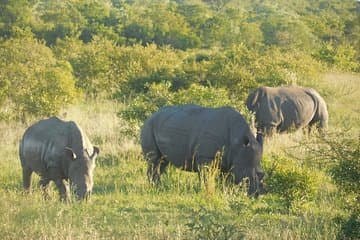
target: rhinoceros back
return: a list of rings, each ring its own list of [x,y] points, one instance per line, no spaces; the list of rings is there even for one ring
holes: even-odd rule
[[[212,161],[217,151],[225,149],[229,144],[230,125],[233,119],[241,118],[240,123],[246,125],[245,121],[236,111],[229,107],[217,108],[206,108],[194,105],[185,105],[165,108],[154,114],[144,125],[144,129],[152,129],[153,138],[160,153],[176,166],[181,167],[189,171],[194,170],[194,161],[201,163]],[[146,143],[142,143],[143,149],[146,148]]]
[[[305,92],[303,88],[295,87],[284,87],[282,88],[278,88],[278,95],[284,100],[279,104],[283,116],[282,123],[280,127],[280,132],[285,131],[292,127],[295,127],[295,129],[308,125],[314,115],[315,111],[315,105],[312,98]],[[275,98],[277,96],[272,96]]]
[[[72,148],[75,154],[82,154],[81,150],[85,146],[89,146],[89,149],[94,149],[89,144],[91,145],[89,141],[75,122],[66,122],[56,117],[52,117],[48,119],[41,120],[28,128],[25,132],[20,145],[20,158],[23,167],[28,167],[40,174],[44,173],[49,167],[62,167],[63,161],[66,161],[65,150],[66,146]]]

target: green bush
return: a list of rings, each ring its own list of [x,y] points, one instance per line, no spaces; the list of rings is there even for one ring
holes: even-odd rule
[[[269,86],[290,85],[311,85],[315,82],[320,79],[321,73],[323,69],[320,63],[305,52],[300,50],[284,51],[281,48],[273,47],[266,49],[262,52],[254,52],[243,44],[229,46],[224,52],[215,52],[211,57],[206,69],[204,79],[212,86],[220,87],[228,89],[229,93],[236,96],[238,100],[245,100],[251,89],[265,85]]]
[[[273,47],[268,49],[260,56],[256,60],[250,67],[252,72],[254,72],[255,78],[258,85],[276,86],[283,85],[311,85],[318,80],[319,80],[323,69],[320,62],[315,59],[301,50],[283,51],[279,48]]]
[[[131,101],[126,108],[119,113],[122,118],[131,122],[142,122],[153,113],[163,106],[168,105],[172,102],[172,95],[169,91],[169,86],[165,84],[152,84],[149,88],[148,94],[140,94]]]
[[[129,21],[125,23],[122,33],[131,43],[135,41],[144,45],[148,44],[153,42],[160,46],[169,45],[174,48],[183,50],[190,48],[198,47],[200,44],[200,40],[198,36],[191,31],[184,17],[173,10],[171,4],[157,3],[152,2],[147,4],[148,3],[135,4],[128,9],[132,12],[129,17]]]
[[[348,131],[334,132],[327,132],[327,134],[322,135],[315,139],[315,142],[310,142],[306,144],[309,156],[312,160],[321,161],[325,168],[329,173],[336,184],[345,195],[344,208],[351,213],[346,217],[340,216],[341,230],[339,234],[340,239],[360,239],[360,178],[360,141],[359,134]]]
[[[192,236],[196,239],[243,239],[245,236],[244,231],[242,231],[236,225],[224,222],[221,215],[217,212],[213,211],[209,211],[204,208],[199,209],[201,210],[194,211],[193,216],[190,217],[191,220],[185,225],[190,229]]]
[[[66,58],[71,64],[74,70],[74,74],[76,77],[76,86],[83,90],[88,96],[97,97],[100,95],[106,95],[112,93],[118,77],[118,75],[114,73],[112,63],[116,49],[117,51],[115,44],[111,41],[101,38],[95,37],[91,43],[84,44],[71,40],[61,42],[64,48],[72,51],[65,54]],[[61,47],[59,47],[58,51],[60,51]]]
[[[311,141],[307,140],[304,144],[307,150],[310,159],[317,162],[321,162],[322,164],[342,191],[349,193],[354,193],[360,196],[360,139],[357,133],[350,132],[350,130],[344,131],[329,131],[325,134],[319,136]]]
[[[340,220],[341,225],[341,229],[338,235],[338,239],[344,239],[355,240],[360,239],[360,209],[359,204],[358,204],[355,209],[351,209],[352,212],[349,218]]]
[[[34,14],[38,20],[37,24],[33,24],[33,32],[35,32],[37,37],[45,40],[47,45],[55,45],[58,39],[63,39],[67,37],[72,37],[76,36],[87,23],[84,17],[71,3],[63,1],[43,1],[33,5],[33,9]]]
[[[126,133],[137,137],[139,128],[143,121],[153,113],[157,111],[162,107],[169,105],[192,104],[196,104],[209,107],[229,106],[233,105],[226,90],[219,88],[214,88],[206,87],[195,84],[190,85],[189,89],[183,89],[173,92],[170,91],[171,87],[171,83],[160,83],[158,84],[151,84],[147,93],[139,94],[133,99],[129,103],[124,109],[119,112],[119,116],[128,121],[131,129],[127,129]]]
[[[146,91],[151,83],[158,83],[171,81],[171,77],[173,73],[182,63],[184,53],[167,47],[163,47],[161,48],[154,44],[150,44],[145,46],[138,45],[134,45],[131,47],[119,47],[115,49],[114,57],[112,59],[111,68],[114,75],[115,87],[115,94],[117,98],[128,98],[131,94],[135,92],[137,93]]]
[[[216,52],[212,58],[210,63],[208,64],[206,80],[210,83],[211,86],[228,89],[231,94],[236,95],[238,99],[242,99],[244,100],[247,96],[249,90],[257,86],[255,79],[256,75],[251,69],[254,65],[255,62],[256,64],[257,54],[251,51],[243,44],[239,44],[237,45],[233,45],[223,52]]]
[[[280,197],[284,202],[285,206],[289,209],[297,204],[305,203],[306,202],[312,200],[315,195],[316,191],[316,178],[309,170],[304,167],[299,166],[294,162],[290,160],[280,156],[274,156],[273,162],[273,166],[271,168],[265,164],[265,172],[268,172],[269,175],[264,180],[266,186],[269,192],[280,196]]]
[[[54,49],[57,56],[71,63],[76,77],[76,85],[84,91],[89,97],[105,97],[109,98],[115,96],[117,98],[128,98],[131,94],[146,91],[149,84],[169,81],[173,78],[175,70],[181,65],[183,57],[183,53],[174,50],[166,47],[160,48],[154,44],[150,44],[146,46],[139,45],[127,46],[118,46],[112,41],[98,37],[94,37],[92,41],[86,44],[74,39],[67,39],[62,41],[58,41],[58,46]]]
[[[42,116],[46,116],[55,114],[63,107],[72,102],[78,96],[78,92],[75,87],[75,82],[70,64],[65,61],[59,61],[53,56],[52,51],[41,42],[33,39],[30,35],[22,38],[10,39],[0,44],[0,84],[1,88],[0,93],[0,105],[6,101],[7,107],[12,107],[8,111],[9,117],[12,117],[24,119],[27,115]]]
[[[216,107],[230,105],[232,105],[226,90],[213,88],[192,84],[188,89],[184,89],[174,92],[170,91],[171,86],[169,83],[151,84],[147,93],[144,94],[140,94],[131,101],[126,109],[120,112],[120,115],[125,119],[129,121],[143,121],[153,113],[162,107],[168,105],[193,104],[197,104],[210,107]]]
[[[336,46],[332,43],[324,43],[322,47],[315,53],[314,52],[314,57],[326,63],[328,67],[336,70],[345,71],[359,71],[360,65],[356,56],[356,51],[353,46],[347,43],[343,43]]]

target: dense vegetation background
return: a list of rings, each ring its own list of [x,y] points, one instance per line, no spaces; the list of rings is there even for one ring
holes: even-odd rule
[[[136,0],[46,0],[2,0],[0,5],[0,127],[2,148],[0,166],[0,238],[5,239],[23,238],[30,239],[114,238],[215,239],[271,239],[279,237],[285,239],[360,239],[360,123],[360,76],[360,2],[351,0],[285,0],[268,1],[264,0],[158,0],[154,1]],[[199,186],[196,177],[171,169],[159,188],[151,188],[145,179],[146,166],[137,143],[139,127],[144,119],[160,107],[169,104],[196,103],[208,106],[232,105],[249,119],[251,115],[244,107],[243,102],[250,90],[262,85],[297,85],[315,87],[327,101],[330,114],[329,132],[323,136],[304,136],[299,132],[275,137],[266,141],[263,164],[268,176],[265,180],[269,190],[268,194],[256,200],[247,198],[241,189],[218,182],[213,186]],[[63,205],[58,202],[55,196],[53,201],[42,201],[40,193],[36,191],[29,197],[21,195],[21,172],[17,154],[18,142],[27,126],[38,119],[54,114],[79,122],[101,150],[97,168],[93,200],[86,204]]]

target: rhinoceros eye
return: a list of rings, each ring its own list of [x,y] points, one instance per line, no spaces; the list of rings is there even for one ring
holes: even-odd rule
[[[247,147],[248,146],[250,145],[250,141],[248,137],[249,136],[244,136],[243,141],[243,145]]]

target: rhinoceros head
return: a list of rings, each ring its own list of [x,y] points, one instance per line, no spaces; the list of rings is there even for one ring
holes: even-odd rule
[[[264,175],[261,170],[260,164],[262,156],[263,148],[263,138],[261,133],[258,133],[256,139],[250,132],[249,135],[246,135],[241,138],[236,140],[232,145],[231,153],[232,163],[232,168],[235,179],[235,184],[239,184],[243,178],[248,177],[250,181],[248,192],[249,195],[258,194],[261,190],[259,188],[259,184],[262,179]]]
[[[69,179],[74,189],[78,199],[85,199],[89,198],[93,187],[93,172],[95,168],[95,159],[99,152],[99,148],[93,146],[93,150],[89,153],[88,149],[83,149],[77,156],[71,148],[66,148],[68,156],[71,158],[68,171]]]

